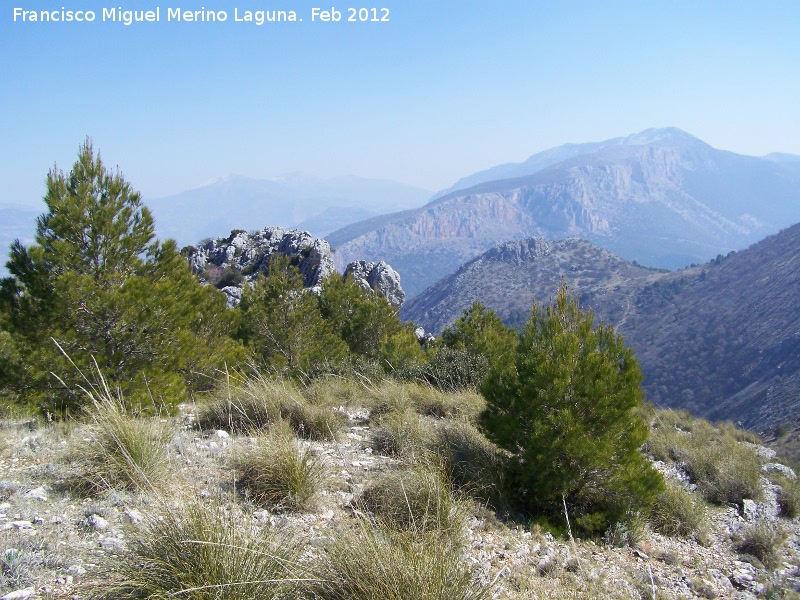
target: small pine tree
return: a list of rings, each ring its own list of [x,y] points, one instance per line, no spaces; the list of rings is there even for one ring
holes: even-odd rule
[[[78,410],[86,399],[77,387],[85,383],[72,362],[88,375],[95,360],[109,383],[121,390],[130,404],[170,409],[187,398],[189,390],[211,386],[216,369],[241,357],[241,351],[231,337],[236,316],[225,308],[224,295],[206,291],[177,252],[174,242],[160,244],[155,240],[153,217],[121,173],[108,171],[88,140],[82,147],[69,175],[55,168],[48,173],[45,200],[47,211],[37,221],[36,243],[27,248],[17,241],[12,246],[7,266],[11,275],[0,283],[0,304],[7,317],[6,329],[13,337],[23,362],[3,374],[5,386],[15,390],[21,400],[53,415]],[[70,357],[63,356],[53,338]]]
[[[591,533],[602,532],[611,521],[629,510],[647,506],[662,487],[660,475],[651,468],[639,450],[649,434],[647,426],[634,409],[642,403],[641,372],[631,351],[611,327],[603,323],[595,327],[593,314],[580,311],[576,300],[562,285],[553,304],[543,308],[534,302],[530,317],[520,335],[517,347],[510,364],[495,364],[482,387],[488,405],[480,420],[486,435],[514,457],[509,462],[509,479],[522,509],[553,518],[560,518],[565,500],[579,525]]]
[[[338,274],[333,274],[324,281],[319,299],[319,304],[322,317],[331,325],[333,329],[346,343],[351,353],[381,363],[384,368],[399,368],[424,361],[424,354],[413,331],[413,326],[400,321],[398,310],[384,298],[378,296],[374,291],[364,290],[350,277],[343,278]]]
[[[508,364],[514,352],[517,342],[517,335],[514,329],[506,326],[493,310],[487,309],[480,301],[476,301],[467,309],[463,310],[461,317],[443,331],[442,338],[443,344],[450,348],[471,352],[484,356],[490,365],[496,367],[502,364]]]
[[[260,275],[252,288],[245,288],[239,307],[242,314],[241,337],[262,364],[267,365],[278,371],[285,371],[292,375],[307,373],[312,367],[325,361],[334,364],[342,360],[348,353],[347,346],[335,332],[332,326],[321,317],[317,298],[303,287],[302,276],[297,268],[291,265],[288,257],[277,255],[270,260],[267,276]]]

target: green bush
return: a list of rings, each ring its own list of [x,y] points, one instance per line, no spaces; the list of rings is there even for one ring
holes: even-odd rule
[[[131,531],[126,550],[108,553],[97,570],[93,570],[81,590],[87,598],[109,600],[124,598],[186,598],[192,600],[290,600],[298,597],[298,579],[308,579],[305,569],[299,565],[299,545],[293,540],[265,531],[255,534],[243,528],[214,504],[195,502],[148,518],[145,524]]]
[[[443,391],[450,392],[457,392],[463,390],[478,390],[489,368],[488,358],[476,351],[463,348],[451,348],[446,346],[437,350],[433,355],[428,364],[421,367],[419,376],[430,384]]]
[[[488,404],[479,421],[488,438],[514,456],[506,463],[518,506],[525,511],[561,519],[566,501],[575,524],[591,526],[591,533],[600,533],[629,510],[647,509],[663,486],[662,476],[651,467],[639,450],[647,438],[648,428],[636,409],[642,405],[641,372],[632,352],[610,326],[603,323],[595,326],[593,314],[580,311],[576,300],[563,285],[554,302],[545,309],[534,303],[530,317],[520,335],[515,353],[507,361],[497,360],[481,387]]]
[[[243,359],[242,347],[232,339],[238,316],[226,308],[224,294],[200,283],[171,239],[160,244],[154,237],[154,220],[138,194],[119,172],[107,169],[87,138],[69,175],[55,168],[47,174],[45,197],[46,211],[37,221],[35,243],[27,247],[18,242],[12,245],[7,266],[10,276],[0,281],[0,312],[9,316],[2,326],[14,338],[16,358],[10,364],[0,356],[5,385],[20,401],[52,416],[77,415],[85,406],[86,397],[77,390],[84,383],[78,369],[89,370],[96,359],[112,388],[119,388],[130,405],[172,411],[193,392],[206,391],[218,369]]]

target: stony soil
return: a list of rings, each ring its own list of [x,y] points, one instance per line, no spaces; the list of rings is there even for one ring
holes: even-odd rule
[[[491,511],[475,506],[469,525],[469,541],[466,559],[473,565],[475,577],[492,587],[492,597],[500,599],[567,598],[652,598],[654,589],[656,598],[790,598],[800,590],[800,521],[779,519],[788,536],[782,551],[783,565],[770,573],[751,557],[737,555],[733,540],[747,523],[774,513],[774,498],[762,505],[749,504],[744,516],[734,507],[715,508],[705,546],[694,540],[671,538],[648,531],[637,547],[613,547],[600,541],[559,540],[534,528],[499,521]],[[110,492],[97,497],[82,497],[64,483],[75,473],[68,456],[89,439],[85,425],[38,426],[16,422],[3,422],[0,437],[0,600],[31,598],[80,598],[80,585],[91,582],[96,564],[106,551],[123,548],[131,531],[140,525],[153,504],[146,495]],[[170,485],[197,495],[226,498],[237,506],[244,527],[290,528],[305,536],[311,553],[322,546],[336,524],[353,517],[351,502],[370,480],[399,465],[397,459],[380,455],[370,447],[370,431],[363,414],[352,413],[346,434],[337,442],[311,444],[326,463],[330,476],[312,511],[299,514],[277,514],[251,505],[236,489],[227,459],[234,448],[240,450],[252,442],[247,437],[231,436],[224,431],[198,432],[185,416],[176,426],[171,451],[174,475]]]

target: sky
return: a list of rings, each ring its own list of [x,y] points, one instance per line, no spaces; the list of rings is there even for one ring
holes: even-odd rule
[[[107,164],[118,167],[144,198],[171,195],[233,173],[261,179],[297,172],[323,177],[347,175],[390,179],[436,191],[471,173],[502,163],[522,161],[534,153],[566,143],[598,141],[656,127],[677,126],[716,147],[744,154],[800,153],[800,1],[598,0],[590,2],[519,0],[378,0],[373,2],[281,0],[129,0],[127,4],[92,0],[1,0],[0,13],[0,205],[40,206],[46,172],[55,165],[68,172],[84,139],[89,136]],[[21,11],[96,11],[95,22],[22,22]],[[102,9],[160,10],[160,22],[126,24],[102,20]],[[293,10],[301,21],[257,24],[233,20],[248,10]],[[226,12],[226,22],[167,21],[169,8]],[[389,22],[347,22],[351,8],[388,9]],[[339,22],[311,21],[314,7],[341,13]]]

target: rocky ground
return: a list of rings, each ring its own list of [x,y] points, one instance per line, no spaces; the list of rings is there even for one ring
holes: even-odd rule
[[[764,504],[748,503],[742,515],[735,507],[714,508],[703,544],[693,539],[670,538],[647,530],[635,546],[618,547],[601,541],[555,539],[537,528],[500,522],[491,511],[475,506],[469,524],[469,541],[466,559],[473,565],[475,577],[491,587],[493,599],[552,598],[793,598],[800,590],[800,521],[779,519],[787,537],[778,569],[769,573],[754,557],[738,555],[733,542],[745,526],[759,519],[775,519],[774,495],[768,488]],[[140,526],[153,503],[146,495],[112,492],[96,497],[83,497],[64,483],[75,473],[69,459],[89,439],[85,425],[67,424],[45,426],[19,422],[3,422],[0,437],[0,600],[35,598],[80,598],[80,586],[91,582],[94,569],[104,553],[124,548],[130,533]],[[253,506],[236,491],[228,459],[234,449],[245,450],[251,439],[222,431],[198,432],[185,415],[177,425],[170,449],[175,485],[202,497],[226,497],[237,506],[243,527],[288,528],[303,534],[311,550],[321,547],[337,523],[352,518],[351,502],[370,480],[397,466],[397,459],[380,455],[370,446],[370,430],[363,414],[352,413],[346,433],[336,442],[311,444],[326,463],[329,477],[312,511],[298,514],[278,514]]]

